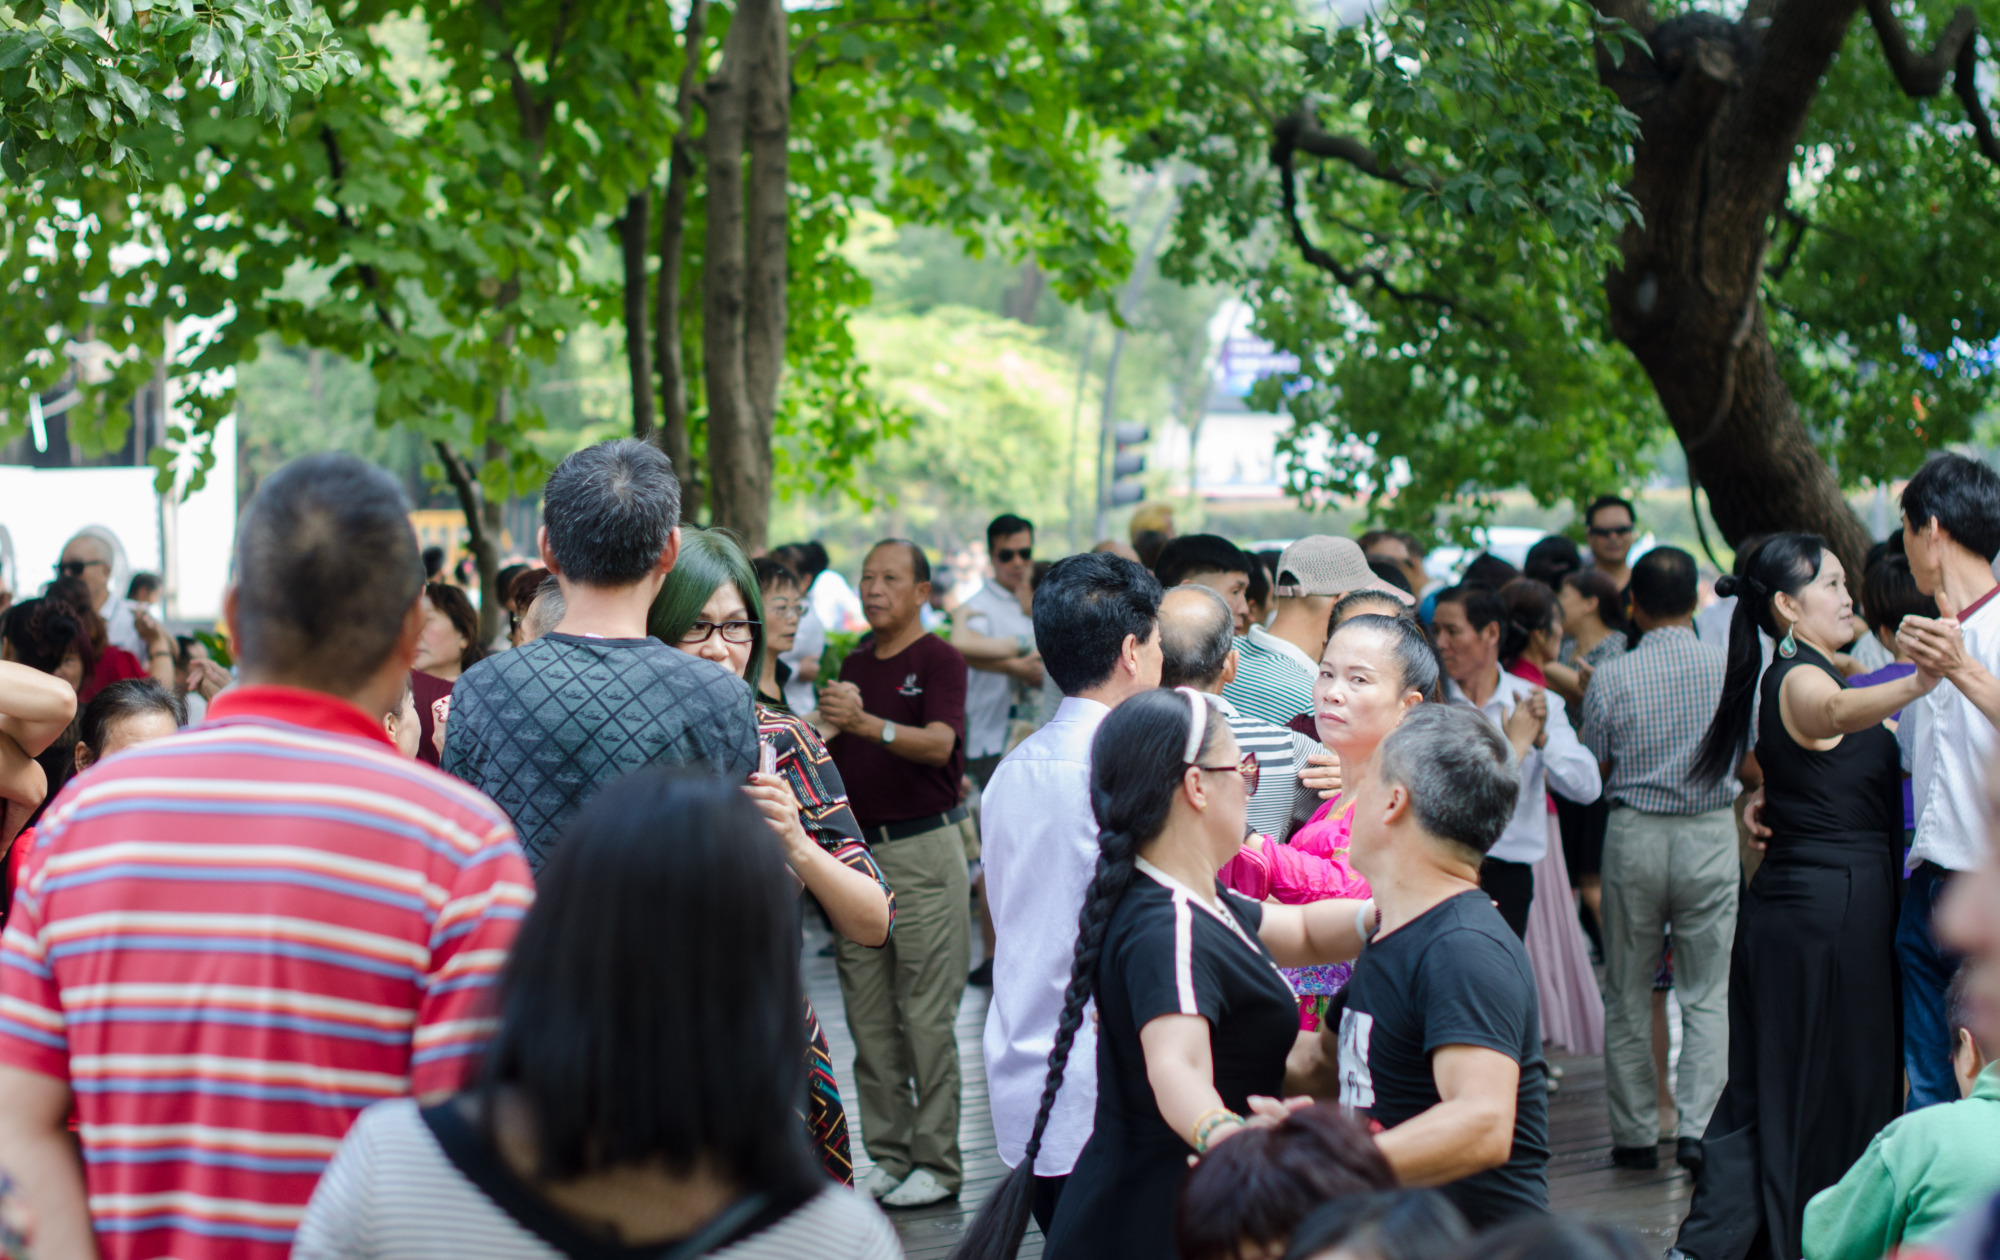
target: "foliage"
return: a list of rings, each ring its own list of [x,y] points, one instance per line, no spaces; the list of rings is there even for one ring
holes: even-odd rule
[[[1908,99],[1896,84],[1867,26],[1856,24],[1821,92],[1793,169],[1791,217],[1775,225],[1774,270],[1780,273],[1766,285],[1786,376],[1819,443],[1845,484],[1884,483],[1908,474],[1933,449],[1971,437],[1973,423],[1995,394],[1993,341],[2000,336],[2000,173],[1970,150],[1956,98]],[[1948,13],[1941,5],[1925,5],[1934,23]]]
[[[1256,331],[1298,359],[1298,370],[1263,382],[1255,401],[1291,412],[1294,490],[1309,500],[1358,494],[1390,522],[1428,529],[1442,504],[1450,526],[1467,527],[1491,513],[1490,492],[1521,484],[1547,504],[1633,480],[1658,413],[1640,374],[1610,338],[1598,276],[1635,209],[1618,183],[1637,124],[1596,82],[1591,40],[1608,30],[1581,5],[1433,0],[1398,7],[1341,30],[1301,24],[1286,5],[1221,0],[1165,5],[1105,5],[1117,46],[1152,76],[1124,90],[1158,103],[1156,116],[1138,124],[1128,158],[1188,170],[1168,274],[1216,281],[1244,292],[1256,311]],[[1381,179],[1341,161],[1300,157],[1297,233],[1285,217],[1282,168],[1273,165],[1273,138],[1289,126],[1301,134],[1341,136],[1382,157]],[[1323,253],[1320,267],[1302,258],[1301,243]]]
[[[939,307],[923,315],[858,315],[851,321],[859,353],[883,388],[889,404],[912,419],[906,437],[877,447],[860,473],[864,483],[897,488],[893,511],[903,531],[929,535],[940,517],[985,520],[1003,511],[1014,511],[1048,526],[1067,517],[1067,486],[1059,471],[1069,466],[1076,370],[1074,362],[1044,346],[1041,335],[1014,322],[965,308]],[[1087,436],[1080,474],[1087,486],[1096,461]]]
[[[151,175],[151,153],[171,144],[182,131],[180,102],[191,88],[224,86],[232,114],[286,124],[294,94],[317,94],[333,77],[358,71],[359,62],[339,44],[325,12],[307,0],[187,0],[158,5],[151,0],[13,0],[0,6],[0,173],[16,183],[45,170],[61,181],[73,180],[84,166],[125,169],[139,178]]]

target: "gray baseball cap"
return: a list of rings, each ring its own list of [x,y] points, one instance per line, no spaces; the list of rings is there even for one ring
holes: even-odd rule
[[[1374,575],[1359,544],[1345,537],[1314,535],[1297,540],[1283,550],[1280,558],[1273,592],[1276,597],[1337,596],[1364,589],[1377,590],[1393,595],[1407,606],[1416,603],[1412,595]]]

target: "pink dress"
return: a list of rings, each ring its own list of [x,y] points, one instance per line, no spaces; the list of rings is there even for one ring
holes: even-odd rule
[[[1333,801],[1327,801],[1293,835],[1289,843],[1278,843],[1266,837],[1258,849],[1244,848],[1218,874],[1224,886],[1259,901],[1269,900],[1296,905],[1332,899],[1364,899],[1372,895],[1368,882],[1347,863],[1348,839],[1353,816],[1352,805],[1332,817]],[[1316,1030],[1328,999],[1343,988],[1352,974],[1352,963],[1280,969],[1299,997],[1302,1030]]]

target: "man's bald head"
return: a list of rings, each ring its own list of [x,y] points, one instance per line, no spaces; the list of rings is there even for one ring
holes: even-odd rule
[[[1160,637],[1163,656],[1162,681],[1163,686],[1188,686],[1205,691],[1219,690],[1233,644],[1234,614],[1223,596],[1205,586],[1185,585],[1169,589],[1161,600],[1159,615]]]

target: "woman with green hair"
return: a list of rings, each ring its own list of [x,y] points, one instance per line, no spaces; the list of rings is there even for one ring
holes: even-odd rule
[[[787,862],[802,886],[820,902],[835,930],[859,944],[877,948],[887,943],[894,918],[894,896],[869,850],[850,807],[838,772],[819,734],[800,717],[760,702],[757,706],[760,740],[775,752],[775,774],[753,773],[745,790],[783,842]],[[756,570],[732,536],[722,530],[687,528],[678,559],[653,604],[647,629],[664,643],[716,663],[757,686],[765,644],[761,602]],[[852,1165],[844,1113],[825,1036],[808,1001],[808,1125],[829,1175],[851,1185]]]

